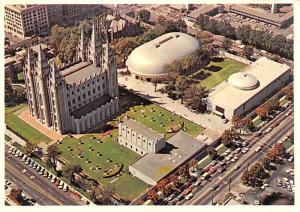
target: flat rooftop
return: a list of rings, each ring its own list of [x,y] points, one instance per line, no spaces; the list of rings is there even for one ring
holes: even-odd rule
[[[69,67],[62,70],[62,75],[65,80],[67,84],[79,84],[79,83],[84,81],[84,79],[88,79],[96,74],[101,72],[101,68],[100,67],[96,67],[96,65],[88,62],[80,62],[78,63],[73,65]]]
[[[157,182],[158,181],[171,172],[193,155],[198,152],[205,148],[207,145],[203,142],[190,136],[186,132],[181,131],[176,134],[166,141],[166,147],[156,154],[149,153],[144,156],[131,165],[130,166],[135,169],[139,171],[148,177]]]
[[[290,12],[284,13],[276,13],[274,14],[269,11],[264,10],[259,8],[253,8],[247,5],[245,5],[235,4],[231,6],[230,9],[235,10],[246,13],[262,18],[279,23],[292,17],[293,17],[293,10],[288,11]]]
[[[153,130],[139,123],[132,119],[124,119],[122,123],[131,129],[141,134],[146,137],[147,137],[152,140],[159,139],[163,138],[164,136]]]
[[[211,4],[204,4],[206,5],[202,5],[197,9],[192,11],[188,16],[189,17],[195,18],[195,19],[199,17],[201,14],[205,14],[217,8],[217,5]]]
[[[248,100],[253,97],[259,92],[276,79],[288,71],[291,68],[285,64],[281,64],[271,60],[265,57],[261,57],[256,61],[243,70],[243,71],[252,75],[256,77],[259,82],[259,86],[252,90],[242,90],[232,86],[227,82],[227,80],[218,85],[209,95],[209,99],[219,106],[225,108],[230,108],[234,109],[245,103]]]
[[[71,112],[71,116],[72,116],[77,119],[81,118],[81,116],[83,116],[95,110],[108,102],[112,99],[112,97],[106,94],[106,95],[101,96],[85,105]]]

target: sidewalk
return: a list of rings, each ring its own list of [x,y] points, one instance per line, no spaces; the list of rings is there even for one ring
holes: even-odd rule
[[[187,119],[205,128],[207,128],[213,131],[217,131],[218,133],[222,133],[226,129],[230,128],[230,123],[225,124],[221,122],[220,118],[210,114],[198,114],[188,109],[187,107],[180,103],[180,100],[173,100],[166,95],[168,94],[163,94],[159,92],[155,92],[154,85],[150,82],[143,81],[136,79],[132,76],[126,76],[118,75],[118,81],[120,85],[126,86],[126,88],[134,90],[136,94],[148,100],[158,104],[158,105]],[[157,90],[165,86],[161,84],[157,84]]]
[[[14,141],[18,143],[22,146],[25,146],[26,145],[26,141],[25,141],[21,138],[16,135],[8,129],[6,128],[5,130],[5,134],[9,136],[11,139],[12,140],[7,143],[12,143]]]

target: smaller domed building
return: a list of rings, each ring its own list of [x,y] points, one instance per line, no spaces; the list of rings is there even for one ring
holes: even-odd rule
[[[235,115],[241,117],[252,109],[263,103],[268,98],[277,91],[286,85],[290,78],[290,72],[291,68],[285,64],[280,64],[265,57],[261,57],[250,65],[244,71],[232,74],[228,79],[214,88],[207,99],[207,109],[216,115],[229,120]]]

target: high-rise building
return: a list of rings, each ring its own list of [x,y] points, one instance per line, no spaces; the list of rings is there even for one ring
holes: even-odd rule
[[[119,111],[118,100],[118,92],[117,71],[114,54],[111,48],[106,33],[102,33],[106,36],[101,36],[97,31],[94,24],[92,30],[91,38],[86,38],[82,30],[76,56],[72,62],[62,66],[58,66],[55,59],[49,60],[43,52],[40,45],[37,52],[37,56],[34,56],[31,49],[28,50],[27,59],[25,66],[25,82],[30,114],[44,125],[53,129],[63,134],[68,133],[82,133],[88,131],[112,116]],[[102,25],[104,32],[108,31]]]
[[[49,32],[49,23],[47,9],[46,5],[31,5],[19,4],[17,5],[5,5],[5,31],[6,31],[18,37],[23,38],[31,36],[35,34],[40,35]]]

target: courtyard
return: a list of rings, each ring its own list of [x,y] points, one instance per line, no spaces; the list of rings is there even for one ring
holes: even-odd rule
[[[231,74],[242,71],[247,65],[243,63],[227,58],[224,59],[220,58],[215,58],[208,66],[198,71],[191,75],[192,78],[199,81],[199,85],[203,87],[205,87],[210,90],[222,82],[226,80]]]
[[[102,184],[110,184],[114,186],[117,194],[126,199],[133,200],[147,188],[147,184],[135,177],[132,177],[128,172],[128,166],[140,157],[138,154],[118,144],[116,140],[117,138],[117,131],[116,129],[104,134],[85,135],[79,139],[66,137],[56,145],[62,152],[62,159],[74,164],[79,164],[85,173]],[[113,177],[104,178],[106,172],[112,169],[115,165],[122,166],[120,173]]]
[[[117,120],[122,120],[127,114],[127,117],[133,119],[146,126],[152,129],[161,134],[164,134],[167,139],[176,133],[171,130],[177,131],[181,129],[189,134],[194,137],[197,137],[204,129],[204,128],[180,116],[154,104],[149,104],[147,105],[138,105],[130,107],[127,112],[118,117]],[[180,126],[182,123],[182,129]]]

